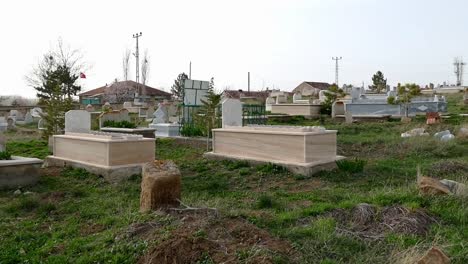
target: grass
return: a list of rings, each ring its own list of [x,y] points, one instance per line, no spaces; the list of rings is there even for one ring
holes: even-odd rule
[[[170,139],[156,140],[156,159],[169,159],[177,162],[182,174],[182,198],[184,203],[196,207],[215,207],[224,215],[243,218],[283,240],[289,241],[300,254],[300,263],[388,263],[397,252],[408,252],[416,248],[424,251],[434,244],[442,248],[451,258],[452,263],[468,263],[468,207],[466,199],[452,196],[427,197],[419,195],[415,185],[417,164],[425,175],[468,183],[468,139],[460,139],[445,144],[430,137],[401,139],[399,134],[416,127],[426,127],[430,134],[446,129],[457,130],[461,124],[449,122],[427,127],[421,120],[408,124],[397,122],[353,124],[344,124],[328,120],[307,120],[299,118],[289,122],[296,125],[319,125],[338,130],[338,154],[350,157],[338,169],[313,176],[294,175],[283,168],[272,164],[252,166],[242,161],[222,161],[206,160],[202,156],[207,147],[183,143]],[[141,239],[118,239],[131,224],[155,221],[162,224],[161,239],[176,226],[172,219],[158,214],[139,214],[140,175],[119,184],[107,184],[103,179],[79,169],[65,169],[59,173],[43,176],[37,186],[21,188],[33,194],[13,196],[13,190],[0,192],[0,263],[38,262],[117,263],[133,263],[158,241],[145,241]],[[383,240],[369,241],[336,232],[337,221],[328,214],[338,209],[350,210],[359,203],[369,203],[380,209],[392,205],[402,205],[412,210],[423,209],[438,219],[438,223],[432,225],[428,234],[424,236],[388,233]],[[46,142],[38,140],[17,140],[8,142],[7,147],[12,154],[44,158],[48,153]],[[236,253],[239,260],[247,260],[254,252],[244,250]],[[204,255],[198,263],[212,263],[210,255]],[[290,263],[287,259],[278,258],[278,263]],[[201,230],[195,236],[206,236]]]

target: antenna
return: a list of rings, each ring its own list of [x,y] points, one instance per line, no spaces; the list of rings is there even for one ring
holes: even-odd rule
[[[140,93],[139,86],[139,37],[143,36],[142,35],[142,32],[138,32],[140,33],[133,34],[133,38],[137,39],[136,40],[136,50],[134,54],[134,55],[136,59],[136,75],[137,91],[137,95],[141,94]]]
[[[456,85],[459,86],[463,85],[463,79],[464,65],[466,65],[467,64],[463,62],[462,58],[458,58],[458,57],[454,59],[454,72],[456,76]]]
[[[335,60],[335,84],[339,87],[338,81],[339,69],[339,65],[338,61],[342,59],[342,57],[332,57],[332,60]]]

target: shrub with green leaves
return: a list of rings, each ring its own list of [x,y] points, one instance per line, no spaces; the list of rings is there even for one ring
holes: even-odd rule
[[[188,137],[192,137],[203,136],[204,134],[202,129],[199,126],[187,124],[181,128],[180,133],[183,136]]]
[[[337,166],[339,170],[346,172],[352,173],[356,173],[363,172],[365,166],[367,162],[364,160],[357,158],[353,158],[355,159],[347,159],[336,161]]]
[[[108,120],[103,123],[103,127],[107,127],[122,128],[135,128],[137,127],[136,124],[133,123],[128,121],[118,121]]]
[[[7,151],[0,151],[0,160],[10,160],[11,158],[11,154]]]

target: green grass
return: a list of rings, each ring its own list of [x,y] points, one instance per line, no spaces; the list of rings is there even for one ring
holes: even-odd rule
[[[324,125],[330,129],[338,129],[338,153],[348,157],[349,161],[339,169],[320,173],[312,177],[292,174],[283,168],[272,164],[252,166],[242,161],[224,161],[206,160],[201,156],[207,148],[201,144],[197,146],[169,139],[156,140],[156,158],[174,160],[182,172],[182,198],[184,203],[196,207],[214,207],[227,217],[241,217],[276,236],[292,243],[300,255],[300,263],[388,263],[392,255],[415,247],[426,249],[435,244],[442,247],[454,263],[468,263],[468,207],[466,199],[452,196],[426,197],[419,194],[415,185],[416,168],[419,164],[423,174],[468,183],[468,141],[463,139],[445,143],[437,141],[430,137],[402,139],[399,134],[416,127],[427,126],[420,120],[406,125],[399,122],[352,124],[344,124],[329,120],[307,120],[299,118],[289,122],[298,125]],[[119,184],[108,184],[101,178],[78,169],[65,169],[58,175],[43,176],[36,186],[21,189],[33,194],[14,196],[13,190],[0,192],[0,263],[38,262],[117,263],[132,263],[157,241],[147,243],[141,239],[117,239],[133,223],[156,221],[163,225],[161,238],[172,229],[176,228],[171,218],[157,214],[142,214],[138,212],[141,175]],[[326,215],[336,209],[350,210],[359,203],[369,203],[380,209],[386,206],[402,205],[413,210],[424,209],[437,218],[438,223],[432,225],[427,236],[406,235],[395,233],[385,234],[385,239],[377,241],[366,241],[353,236],[342,235],[336,232],[337,221]],[[14,155],[30,156],[42,158],[48,155],[47,143],[39,140],[9,142],[7,148]],[[445,129],[456,130],[461,124],[448,122],[426,128],[431,134]],[[239,260],[246,259],[256,252],[241,249],[236,254]],[[198,263],[212,263],[210,255],[204,255]],[[278,263],[288,263],[289,259],[278,259]],[[194,236],[207,236],[201,231]]]

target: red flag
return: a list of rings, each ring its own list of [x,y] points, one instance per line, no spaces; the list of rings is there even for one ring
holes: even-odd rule
[[[80,78],[86,78],[86,75],[82,72],[80,72]]]

